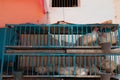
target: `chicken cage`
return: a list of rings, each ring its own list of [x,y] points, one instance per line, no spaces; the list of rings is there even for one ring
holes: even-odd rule
[[[40,48],[38,47],[49,48],[55,48],[53,47],[62,48],[88,48],[99,48],[99,46],[101,43],[110,42],[110,43],[113,47],[114,44],[116,47],[119,46],[118,33],[118,25],[116,24],[107,25],[103,24],[96,24],[80,25],[74,24],[76,25],[71,24],[61,25],[63,24],[51,25],[45,25],[25,24],[21,24],[19,25],[7,25],[6,32],[7,32],[6,36],[6,47],[31,47],[31,45],[33,49],[33,47]]]
[[[75,78],[91,78],[96,78],[100,77],[100,75],[104,73],[108,73],[112,75],[116,75],[120,73],[119,70],[120,66],[119,59],[119,52],[120,54],[119,46],[120,44],[119,39],[119,25],[117,24],[56,24],[7,24],[5,30],[4,44],[3,49],[1,65],[1,79],[9,77],[14,77],[19,76],[24,77],[47,78],[45,77],[64,78],[68,77]]]

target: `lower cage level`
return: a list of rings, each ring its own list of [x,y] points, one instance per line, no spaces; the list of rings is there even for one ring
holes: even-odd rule
[[[81,79],[85,80],[86,78],[92,80],[100,79],[100,75],[106,73],[111,75],[112,76],[120,74],[120,64],[119,60],[120,54],[67,54],[59,53],[55,54],[43,53],[15,53],[9,54],[11,53],[7,53],[5,54],[4,55],[4,60],[2,66],[2,74],[3,80],[12,80],[13,77],[21,77],[25,78],[22,80],[31,80],[35,79],[37,80],[41,78],[47,78],[54,79],[54,78],[59,80],[62,79],[66,79],[66,80],[70,78],[71,79],[73,78],[77,80],[77,79]],[[40,79],[42,80],[44,79]],[[31,79],[28,79],[29,78]]]
[[[102,80],[99,78],[80,78],[82,79],[76,78],[22,78],[22,80]],[[3,78],[3,80],[14,80],[14,78]]]

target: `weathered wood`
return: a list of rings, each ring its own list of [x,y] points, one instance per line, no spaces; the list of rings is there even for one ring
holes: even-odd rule
[[[6,50],[6,53],[20,53],[18,54],[23,53],[39,53],[37,52],[42,53],[44,53],[42,52],[47,53],[65,53],[65,50]]]
[[[67,48],[72,49],[77,49],[75,48],[80,49],[78,48],[87,49],[100,49],[102,47],[100,46],[66,46],[65,48],[60,46],[49,46],[49,48],[46,48],[49,49],[69,49]],[[6,48],[19,49],[33,49],[31,48],[36,49],[46,49],[45,47],[46,46],[42,47],[44,46],[5,46]]]
[[[70,75],[72,76],[67,76],[65,77],[69,77],[73,78],[71,77],[75,78],[73,77],[84,78],[100,78],[102,76],[97,75],[93,75],[89,76],[91,75],[82,76],[78,76]],[[52,77],[54,76],[48,76],[44,75],[46,76],[42,75],[43,76],[39,75],[27,75],[22,77]],[[2,77],[6,77],[10,78],[11,77],[12,79],[13,75],[2,75]],[[62,77],[66,75],[61,76],[57,75],[56,75],[54,77]]]
[[[93,49],[86,50],[84,49],[68,49],[67,48],[66,53],[78,53],[76,54],[80,53],[78,54],[83,53],[81,54],[85,53],[92,54],[105,53],[104,51],[100,49],[95,49],[97,50]],[[120,53],[120,49],[111,49],[110,53],[114,53],[112,54],[116,53]]]
[[[39,52],[42,53],[40,52],[51,53],[72,53],[79,54],[77,53],[82,54],[84,53],[85,55],[85,53],[92,54],[105,53],[103,50],[99,49],[78,49],[80,48],[76,49],[77,48],[73,49],[75,48],[71,48],[69,49],[48,49],[34,50],[20,50],[22,49],[18,50],[6,50],[6,53],[23,53],[21,52],[28,53],[26,52],[30,53],[37,52],[35,53]],[[113,54],[112,53],[114,54],[115,53],[120,53],[120,49],[112,49],[111,50],[109,53]],[[107,52],[106,51],[106,53],[107,53]]]

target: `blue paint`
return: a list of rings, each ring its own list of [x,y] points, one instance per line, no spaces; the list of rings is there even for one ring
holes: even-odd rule
[[[4,41],[5,33],[4,35],[5,28],[0,28],[0,38],[1,36],[0,41],[0,61],[1,63],[2,55],[1,57],[3,50],[4,45]],[[10,45],[14,45],[12,44],[15,42],[11,41]],[[7,61],[7,57],[5,56],[4,60],[5,58],[5,61]],[[14,59],[11,58],[8,60],[12,61]],[[11,36],[13,39],[14,34],[12,34]],[[10,44],[7,42],[6,40],[6,44]],[[9,31],[6,33],[9,34]],[[6,37],[8,37],[7,35]]]
[[[3,43],[4,38],[4,34],[5,28],[0,28],[0,56],[1,54],[2,55]],[[1,56],[0,57],[0,62],[1,60]]]

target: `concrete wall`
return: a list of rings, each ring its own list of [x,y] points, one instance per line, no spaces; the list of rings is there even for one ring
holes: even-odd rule
[[[63,8],[56,8],[51,7],[51,1],[53,0],[46,0],[46,9],[48,10],[49,14],[48,13],[49,18],[49,22],[51,23],[55,23],[56,21],[60,21],[62,20],[73,23],[98,23],[108,20],[113,20],[114,23],[114,18],[115,16],[114,11],[115,13],[114,8],[113,0],[79,0],[80,4],[79,2],[80,6],[79,7],[75,7]]]
[[[120,16],[119,11],[120,13],[120,6],[119,8],[120,2],[120,0],[79,0],[80,2],[80,6],[75,8],[52,8],[50,5],[52,0],[45,0],[45,5],[47,6],[46,8],[49,12],[49,22],[52,23],[56,23],[54,22],[63,20],[68,22],[77,23],[99,23],[108,20],[112,19],[114,23],[117,22],[117,24],[120,20]],[[0,0],[0,27],[5,27],[3,26],[7,23],[13,23],[11,24],[18,23],[24,23],[28,22],[35,23],[45,23],[47,22],[45,18],[45,16],[42,12],[42,8],[39,2],[41,0]],[[64,16],[63,18],[63,14],[64,12]],[[114,6],[113,4],[114,2]]]
[[[120,0],[114,0],[114,4],[115,14],[115,19],[116,23],[120,24]]]

